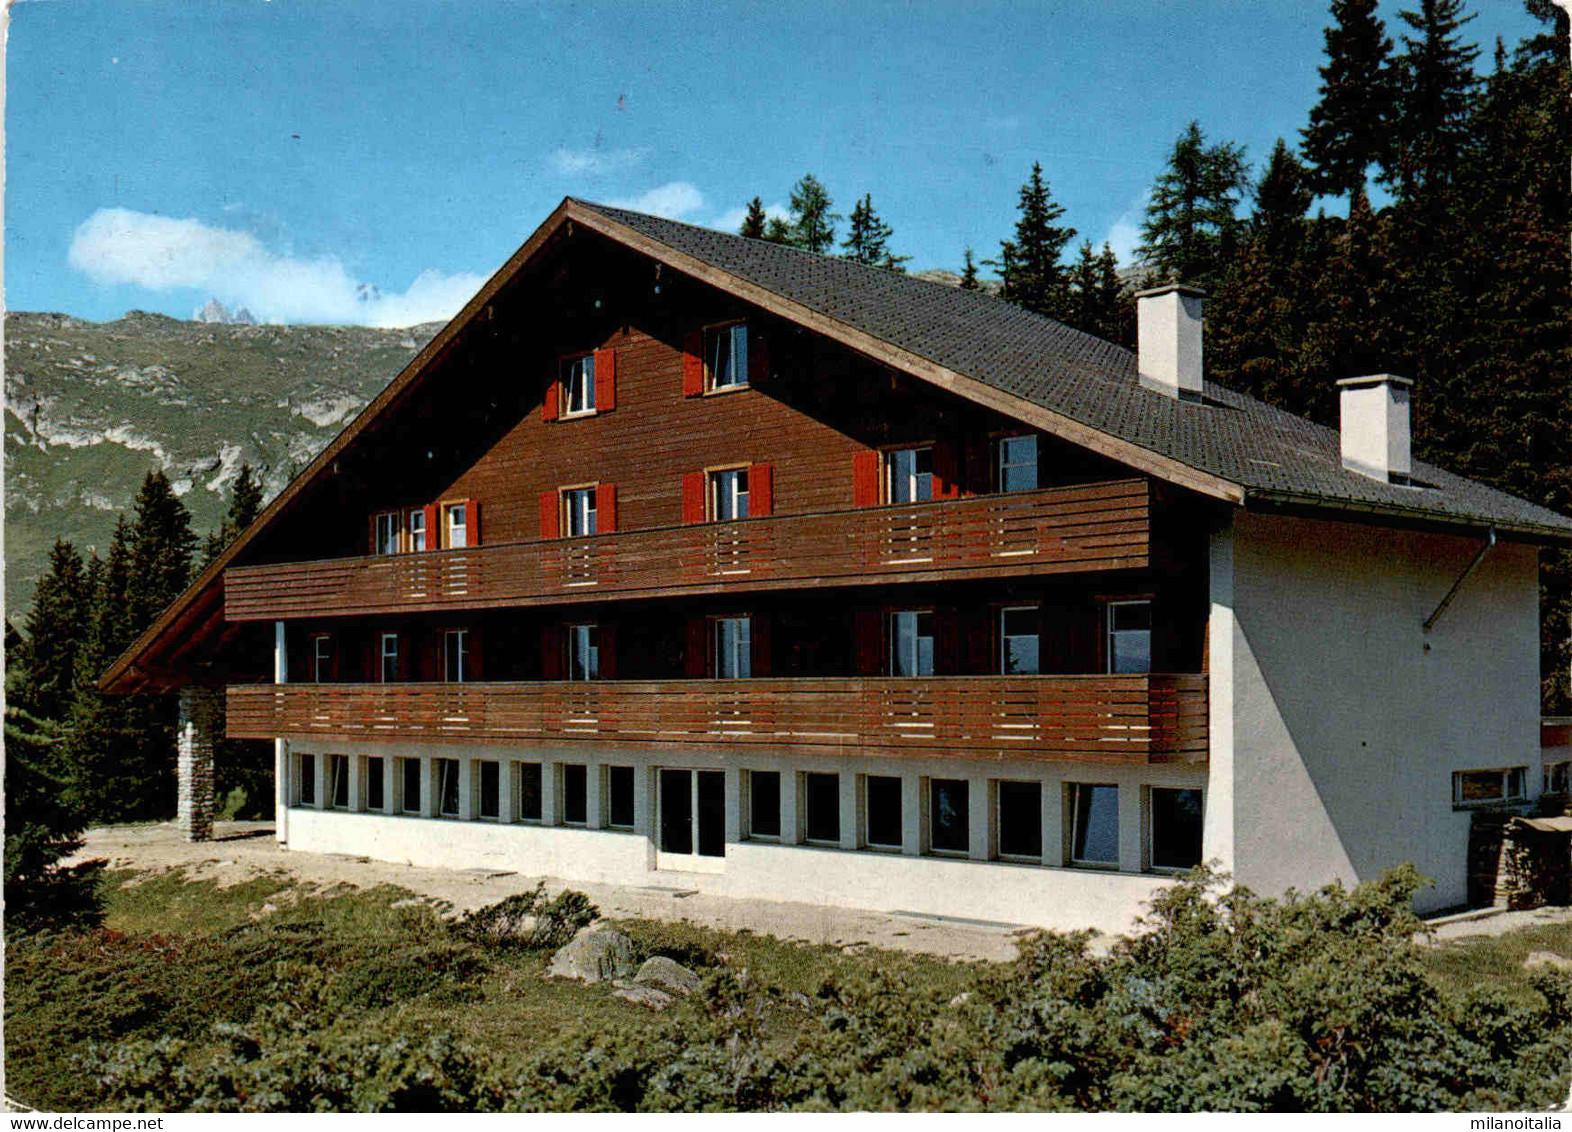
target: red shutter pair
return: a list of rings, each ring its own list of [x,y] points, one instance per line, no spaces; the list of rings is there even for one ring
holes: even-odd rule
[[[749,465],[749,517],[767,517],[773,515],[773,465],[766,463]],[[702,472],[684,473],[682,484],[682,523],[690,525],[708,522],[706,491],[706,474]]]
[[[935,500],[959,498],[960,494],[960,457],[958,448],[954,443],[942,442],[935,445],[933,452],[933,475],[932,496]]]
[[[881,465],[880,454],[874,450],[853,453],[852,467],[853,505],[859,507],[877,506],[881,501],[880,469]],[[933,451],[933,499],[957,499],[961,495],[960,474],[960,459],[958,447],[951,443],[936,444]]]
[[[593,357],[595,400],[596,413],[610,411],[616,408],[616,350],[608,347],[594,351]],[[553,375],[547,382],[543,399],[543,421],[557,421],[560,417],[561,381],[559,375]]]
[[[600,483],[596,487],[597,534],[614,533],[617,528],[617,491],[615,483]],[[544,539],[561,537],[561,497],[559,491],[545,491],[539,495],[540,517],[540,537]]]

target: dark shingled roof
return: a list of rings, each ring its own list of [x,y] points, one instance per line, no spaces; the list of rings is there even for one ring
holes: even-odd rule
[[[1054,411],[1090,427],[1244,488],[1247,500],[1373,511],[1567,538],[1572,532],[1572,519],[1429,464],[1414,461],[1411,487],[1387,484],[1342,468],[1338,433],[1214,383],[1205,383],[1205,404],[1185,403],[1139,385],[1134,353],[988,295],[626,210],[577,200],[577,204],[677,251],[941,366]]]

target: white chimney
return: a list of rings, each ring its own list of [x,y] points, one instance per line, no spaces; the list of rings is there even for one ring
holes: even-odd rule
[[[1396,375],[1378,374],[1339,380],[1341,459],[1344,467],[1383,482],[1408,484],[1411,471],[1410,380]]]
[[[1137,292],[1138,336],[1138,369],[1142,385],[1183,401],[1201,401],[1203,396],[1202,361],[1202,302],[1205,296],[1203,290],[1180,284],[1171,284]]]

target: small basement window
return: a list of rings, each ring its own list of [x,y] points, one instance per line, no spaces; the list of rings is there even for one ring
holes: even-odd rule
[[[372,811],[381,811],[385,808],[386,786],[384,778],[386,761],[380,756],[371,756],[366,758],[366,782],[367,808]]]
[[[891,776],[867,775],[864,780],[864,816],[867,846],[875,849],[898,850],[902,848],[902,786],[900,777]]]
[[[1149,791],[1149,847],[1151,869],[1162,871],[1184,871],[1199,865],[1202,857],[1203,815],[1202,792],[1199,788],[1153,788]]]
[[[401,788],[400,809],[404,814],[418,814],[421,810],[422,788],[422,773],[420,758],[407,757],[399,760],[401,767]]]
[[[607,825],[614,829],[632,830],[635,823],[635,772],[632,766],[608,766],[606,770],[607,814]]]
[[[929,779],[929,794],[930,848],[936,854],[965,854],[969,849],[969,784],[966,780],[946,779]]]
[[[540,822],[543,814],[542,807],[542,765],[538,763],[518,763],[518,780],[517,801],[519,816],[523,821]]]
[[[500,815],[500,764],[494,760],[477,760],[474,767],[478,772],[478,813],[481,818],[496,820]]]
[[[445,758],[437,758],[439,814],[445,817],[457,817],[460,813],[459,763],[457,759]]]
[[[781,776],[779,772],[769,771],[751,771],[746,773],[749,795],[748,811],[748,836],[755,838],[779,839],[781,830]]]
[[[337,809],[348,809],[350,805],[349,774],[349,758],[344,755],[328,755],[329,782],[331,805]]]
[[[835,773],[806,773],[804,779],[805,825],[804,829],[806,840],[812,844],[840,844],[840,806],[839,775]]]
[[[569,825],[587,825],[587,767],[583,764],[564,764],[561,769],[563,822]]]
[[[1496,804],[1518,802],[1526,799],[1527,768],[1521,766],[1483,770],[1470,770],[1454,772],[1452,777],[1454,809],[1465,809]]]
[[[1072,819],[1071,854],[1072,864],[1115,868],[1119,862],[1119,787],[1112,784],[1073,783],[1070,787],[1071,815]]]
[[[1041,860],[1043,855],[1042,786],[1039,782],[1001,780],[997,784],[998,851],[1001,858],[1016,860]]]
[[[296,757],[296,778],[295,799],[296,804],[302,806],[314,806],[316,802],[316,772],[315,756],[310,754],[301,754]]]

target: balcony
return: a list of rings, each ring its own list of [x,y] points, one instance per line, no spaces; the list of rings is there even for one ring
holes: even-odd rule
[[[685,745],[835,755],[1004,758],[1113,764],[1204,763],[1208,758],[1207,676],[1198,674],[1156,675],[785,679],[589,682],[234,685],[227,690],[227,733],[232,739],[313,738],[337,741],[415,740],[517,746],[560,744],[679,749]]]
[[[590,537],[507,543],[457,550],[233,568],[225,574],[225,618],[231,622],[566,603],[609,597],[650,597],[904,581],[929,581],[1147,567],[1150,541],[1150,485],[1136,479],[957,500],[616,533]]]

